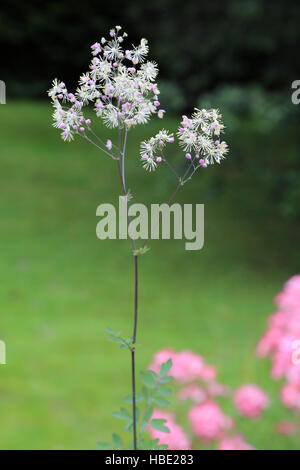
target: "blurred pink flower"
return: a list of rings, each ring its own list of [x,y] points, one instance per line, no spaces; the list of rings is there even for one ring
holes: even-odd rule
[[[199,379],[201,380],[208,381],[214,380],[216,376],[216,370],[214,366],[205,364],[203,357],[192,352],[193,351],[185,350],[177,353],[170,349],[164,349],[156,353],[148,368],[158,373],[162,363],[171,358],[173,364],[170,373],[178,383],[192,382]]]
[[[201,403],[207,399],[207,394],[203,387],[200,386],[196,384],[190,384],[180,389],[178,393],[178,397],[179,399],[184,401],[185,400],[191,399],[193,401],[198,404]]]
[[[269,404],[269,400],[268,396],[261,388],[254,384],[250,384],[241,386],[235,391],[233,399],[235,405],[239,413],[243,416],[251,418],[258,418],[261,414],[263,410],[267,408]]]
[[[300,275],[294,275],[285,283],[283,291],[275,297],[275,302],[279,308],[286,309],[290,309],[295,307],[299,307],[300,291]]]
[[[191,427],[195,435],[201,438],[206,442],[219,438],[223,435],[223,431],[230,429],[233,425],[233,421],[229,417],[224,414],[218,404],[211,400],[199,405],[197,405],[191,408],[188,416]]]
[[[284,405],[288,408],[292,408],[298,411],[300,411],[300,387],[294,384],[287,383],[281,388],[280,395],[282,401]]]
[[[245,442],[245,441],[241,435],[236,435],[234,436],[226,436],[220,439],[218,446],[218,450],[255,450],[255,448],[249,444]]]
[[[267,330],[259,342],[257,349],[257,354],[261,357],[270,356],[272,361],[271,376],[274,380],[285,378],[286,382],[282,388],[280,394],[282,402],[286,407],[294,410],[300,412],[300,275],[298,274],[289,279],[285,284],[282,291],[275,297],[275,302],[278,308],[277,312],[270,316]]]
[[[294,434],[297,430],[297,428],[293,423],[286,421],[284,422],[279,422],[276,426],[276,430],[279,434],[290,435]]]
[[[168,445],[168,450],[190,450],[191,446],[190,442],[182,427],[176,423],[174,415],[170,413],[163,412],[159,410],[154,410],[153,414],[151,419],[165,419],[167,422],[164,424],[169,428],[170,432],[168,433],[162,432],[155,429],[149,426],[149,432],[151,439],[159,439],[159,444],[161,445],[165,444]]]

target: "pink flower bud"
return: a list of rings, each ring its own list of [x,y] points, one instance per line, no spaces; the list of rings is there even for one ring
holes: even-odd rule
[[[88,119],[84,122],[88,125],[92,124],[91,123],[91,120],[89,119]]]
[[[162,161],[162,157],[157,157],[156,160],[157,163],[160,163]]]
[[[207,167],[207,165],[204,160],[205,159],[200,159],[200,161],[199,162],[202,167],[205,168]]]
[[[113,149],[112,148],[112,141],[109,139],[108,139],[106,144],[106,148],[109,150]]]
[[[185,156],[189,161],[192,157],[190,153],[186,153]]]
[[[166,111],[162,109],[160,109],[160,111],[159,109],[157,113],[158,117],[158,118],[162,119],[164,116],[164,114]]]

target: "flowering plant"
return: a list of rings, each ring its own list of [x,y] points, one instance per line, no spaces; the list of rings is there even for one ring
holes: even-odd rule
[[[123,44],[127,37],[127,33],[123,32],[120,25],[110,30],[108,38],[103,37],[91,46],[92,58],[88,71],[81,76],[78,87],[74,93],[69,92],[64,82],[55,79],[49,92],[54,108],[53,118],[55,127],[59,129],[63,140],[70,141],[75,137],[83,138],[116,162],[121,183],[121,188],[127,207],[130,193],[126,183],[126,146],[129,131],[139,124],[145,124],[154,115],[162,119],[166,111],[161,108],[159,97],[160,93],[156,80],[158,69],[156,62],[145,60],[148,53],[148,43],[146,39],[141,39],[140,43],[130,49],[124,49]],[[178,140],[186,160],[186,167],[182,175],[178,173],[165,154],[165,147],[176,140],[172,132],[162,129],[154,136],[140,143],[140,159],[145,170],[154,170],[164,162],[177,179],[177,185],[169,201],[173,200],[179,188],[189,181],[198,169],[206,167],[225,158],[228,148],[226,142],[220,140],[220,135],[224,128],[219,110],[196,109],[191,117],[183,116],[178,131]],[[106,330],[110,339],[129,351],[131,356],[132,384],[132,394],[128,402],[132,404],[132,413],[123,408],[113,416],[127,421],[125,427],[133,433],[132,449],[140,448],[146,445],[141,436],[149,423],[152,427],[160,432],[168,432],[163,419],[152,418],[153,409],[151,403],[166,402],[163,384],[171,380],[166,375],[172,363],[167,359],[158,372],[145,372],[140,375],[144,385],[143,396],[146,402],[145,412],[140,419],[137,403],[135,364],[138,312],[138,258],[148,250],[145,246],[137,247],[135,239],[131,237],[134,266],[134,298],[133,331],[131,337],[125,338],[111,329]],[[117,128],[118,136],[116,143],[109,139],[104,141],[95,130],[92,120],[84,116],[84,108],[92,104],[97,117],[101,118],[104,124],[110,129]],[[119,435],[114,435],[112,444],[107,445],[121,448]],[[152,448],[157,445],[157,439],[146,444]],[[127,218],[130,219],[127,209]]]
[[[269,356],[272,362],[271,377],[275,380],[284,379],[284,383],[281,389],[280,398],[284,406],[290,410],[292,414],[291,421],[278,424],[278,432],[286,434],[300,433],[300,422],[299,418],[300,408],[300,275],[295,275],[285,283],[283,290],[275,298],[275,303],[278,310],[269,317],[268,328],[258,343],[256,353],[261,358]]]
[[[183,427],[177,423],[175,414],[167,413],[155,408],[153,415],[157,418],[164,419],[171,433],[165,434],[158,430],[149,427],[149,433],[152,439],[156,438],[160,444],[165,444],[169,449],[178,450],[183,449],[187,450],[196,449],[204,445],[215,445],[220,450],[251,450],[255,448],[246,442],[243,436],[239,433],[235,421],[232,417],[225,414],[217,400],[220,397],[231,398],[238,414],[243,417],[254,420],[258,419],[269,405],[269,397],[257,384],[245,384],[233,391],[227,386],[217,381],[217,371],[215,367],[206,363],[203,357],[190,351],[175,352],[171,349],[163,349],[155,354],[149,368],[153,371],[158,371],[168,356],[172,362],[170,370],[178,389],[177,395],[179,402],[187,401],[191,404],[187,416],[189,427],[189,432],[185,431]]]

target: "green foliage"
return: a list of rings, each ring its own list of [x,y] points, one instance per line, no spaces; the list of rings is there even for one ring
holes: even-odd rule
[[[107,327],[105,331],[108,334],[107,339],[112,342],[119,344],[121,349],[128,349],[131,351],[134,346],[132,341],[132,337],[126,338],[122,337],[120,332],[115,331],[109,327]]]
[[[166,420],[162,419],[154,419],[150,421],[149,425],[155,429],[159,431],[168,433],[170,432],[168,428],[165,426]]]
[[[170,358],[169,360],[161,365],[160,370],[160,377],[167,375],[170,370],[172,366],[172,361]]]
[[[171,381],[173,377],[167,376],[172,366],[172,362],[170,358],[169,360],[163,363],[158,374],[151,370],[143,371],[140,372],[140,378],[143,385],[141,394],[136,394],[136,403],[143,403],[143,412],[140,414],[140,409],[136,406],[136,419],[138,439],[138,448],[141,449],[157,450],[166,448],[166,446],[160,446],[157,440],[150,440],[145,436],[145,432],[148,426],[160,431],[168,433],[169,430],[164,419],[151,419],[153,414],[154,406],[164,407],[171,403],[165,397],[171,395],[172,391],[164,386],[165,380]],[[112,413],[112,417],[126,422],[123,427],[123,431],[128,431],[131,435],[133,432],[133,417],[132,412],[122,406],[120,410]],[[98,442],[96,449],[122,449],[122,440],[118,434],[113,433],[112,438],[112,443]],[[128,396],[123,399],[128,404],[132,404],[133,400],[132,396]],[[119,334],[109,328],[108,331],[111,335],[119,337]]]
[[[150,247],[144,246],[141,247],[133,251],[134,255],[141,255],[145,254],[150,251]]]

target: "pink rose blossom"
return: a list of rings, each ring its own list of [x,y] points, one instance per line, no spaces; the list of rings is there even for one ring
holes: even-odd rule
[[[232,420],[227,416],[222,411],[218,404],[211,400],[199,405],[193,406],[189,411],[188,417],[192,429],[195,435],[202,439],[206,442],[220,438],[223,434],[224,431],[230,429],[233,424]]]
[[[190,384],[182,388],[178,393],[178,398],[183,401],[190,399],[196,403],[199,404],[203,402],[207,399],[207,394],[205,390],[200,386],[196,384]]]
[[[235,405],[239,413],[243,416],[251,418],[258,418],[261,414],[263,410],[267,408],[269,404],[269,400],[268,396],[261,388],[254,384],[250,384],[241,386],[235,391],[233,399]]]
[[[300,388],[293,384],[287,383],[281,389],[280,393],[280,397],[283,403],[287,408],[291,408],[300,411]]]
[[[218,450],[255,450],[253,446],[252,446],[246,442],[245,441],[241,435],[236,435],[234,436],[226,436],[220,439],[218,447]]]

